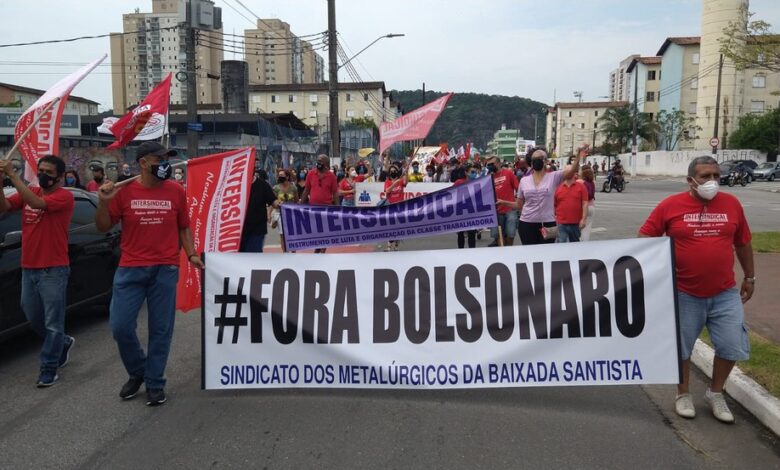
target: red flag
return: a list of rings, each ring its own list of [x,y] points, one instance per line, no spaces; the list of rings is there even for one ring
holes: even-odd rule
[[[158,85],[149,92],[144,100],[135,108],[126,114],[110,127],[111,132],[118,140],[108,147],[110,149],[123,147],[133,140],[144,128],[154,114],[166,116],[168,112],[171,80],[172,74],[169,73]]]
[[[469,159],[471,156],[471,148],[472,144],[473,143],[469,142],[466,144],[465,151],[465,155],[466,159]]]
[[[28,181],[37,182],[37,163],[40,158],[46,155],[59,153],[59,134],[62,115],[71,92],[79,82],[108,56],[105,55],[59,81],[42,95],[18,120],[15,127],[15,139],[19,139],[22,135],[33,123],[38,115],[55,99],[60,98],[41,118],[28,135],[20,142],[19,151],[27,163],[25,177]]]
[[[450,93],[408,113],[398,118],[391,122],[382,122],[379,128],[380,140],[379,152],[382,153],[395,142],[418,139],[424,139],[427,135],[438,117],[446,106],[453,93]]]
[[[196,252],[235,252],[239,250],[242,232],[255,165],[255,147],[249,147],[236,150],[188,160],[186,194],[192,233]],[[183,249],[180,263],[182,267],[177,288],[176,308],[185,312],[200,307],[202,287],[199,269],[190,264]]]

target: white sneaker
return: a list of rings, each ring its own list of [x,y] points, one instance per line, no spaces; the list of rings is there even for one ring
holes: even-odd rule
[[[704,398],[712,407],[713,416],[720,421],[726,423],[734,423],[735,419],[728,406],[724,398],[722,393],[714,393],[708,388],[705,394]]]
[[[690,393],[679,394],[675,399],[675,410],[678,415],[682,417],[687,419],[691,419],[695,417],[696,413],[694,405]]]

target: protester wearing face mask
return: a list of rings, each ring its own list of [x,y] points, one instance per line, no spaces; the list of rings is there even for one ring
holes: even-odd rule
[[[513,201],[518,187],[518,181],[513,171],[507,168],[499,168],[500,162],[497,157],[491,157],[487,162],[487,166],[488,173],[493,175],[493,180],[497,202],[506,201]],[[497,204],[498,221],[499,225],[491,229],[491,233],[494,241],[488,246],[500,246],[502,241],[505,247],[513,244],[517,229],[517,210],[507,204]],[[504,240],[499,240],[500,237],[498,227],[501,227],[501,235]]]
[[[69,170],[65,172],[64,179],[64,187],[72,187],[80,189],[86,189],[81,185],[79,176],[77,172],[73,170]]]
[[[293,184],[290,179],[294,173],[289,173],[281,168],[277,174],[277,184],[272,188],[276,198],[276,203],[271,219],[271,228],[278,229],[282,250],[286,252],[283,227],[280,223],[281,210],[280,207],[283,204],[294,203],[298,202],[299,196],[297,185]]]
[[[419,167],[419,162],[416,161],[412,163],[412,171],[408,175],[407,179],[409,183],[416,183],[423,182],[425,176],[420,172]]]
[[[403,172],[401,166],[395,163],[389,167],[388,176],[384,183],[384,193],[388,203],[393,204],[401,202],[404,200],[404,189],[407,184],[406,176]],[[398,251],[399,242],[396,240],[391,240],[388,243],[384,251]]]
[[[435,170],[433,165],[428,165],[426,168],[426,173],[423,177],[423,182],[428,183],[434,182],[435,176]]]
[[[98,190],[99,202],[96,213],[96,227],[105,233],[118,223],[122,223],[121,258],[113,282],[113,293],[110,308],[110,325],[124,366],[129,376],[119,393],[120,399],[127,400],[136,395],[142,384],[146,383],[147,405],[156,406],[165,403],[165,371],[173,333],[180,250],[184,249],[188,262],[199,268],[204,266],[194,247],[185,192],[182,186],[170,180],[172,169],[168,158],[177,155],[176,150],[169,150],[156,142],[148,141],[138,146],[136,158],[141,170],[140,178],[118,189],[110,180]],[[148,309],[148,348],[145,354],[136,333],[136,322],[144,299]]]
[[[688,190],[668,197],[658,204],[639,231],[639,237],[669,236],[673,240],[676,274],[677,302],[679,306],[679,335],[681,347],[682,378],[675,401],[675,412],[685,418],[695,418],[695,409],[689,390],[690,357],[696,340],[706,324],[715,348],[711,383],[703,398],[710,404],[715,419],[729,423],[735,420],[723,397],[723,387],[736,361],[749,359],[749,343],[744,322],[743,304],[752,297],[755,281],[751,233],[742,207],[738,199],[731,194],[718,192],[720,173],[718,162],[710,156],[700,156],[691,161],[688,170]],[[742,283],[737,287],[734,274],[734,252],[744,273]]]
[[[184,174],[184,170],[181,168],[175,168],[174,171],[173,175],[174,177],[174,181],[182,185],[185,185]]]
[[[520,180],[516,201],[500,200],[497,204],[518,208],[521,212],[518,224],[518,230],[522,245],[530,245],[555,242],[555,238],[545,239],[541,227],[552,227],[556,226],[554,204],[555,192],[563,180],[572,178],[579,171],[580,161],[588,152],[589,144],[582,144],[577,150],[576,156],[572,159],[572,163],[566,169],[549,172],[545,171],[546,150],[542,148],[531,149],[530,156],[530,166],[533,172]]]
[[[267,181],[269,176],[266,171],[262,169],[257,169],[255,173],[256,177],[251,185],[246,215],[243,228],[240,248],[240,252],[262,253],[263,251],[265,238],[268,231],[268,213],[273,207],[278,206],[277,200],[273,190]]]
[[[86,190],[92,192],[97,192],[105,180],[105,173],[103,168],[96,165],[91,168],[93,177],[93,180],[87,183]]]
[[[339,184],[339,195],[341,198],[341,206],[347,207],[351,207],[355,206],[355,199],[354,201],[356,179],[359,178],[355,167],[350,166],[347,170],[345,178],[342,179]]]
[[[38,163],[38,186],[26,186],[14,169],[12,163],[7,160],[0,161],[0,175],[8,178],[17,191],[8,198],[0,190],[0,213],[11,211],[23,211],[21,256],[22,280],[21,307],[32,328],[43,341],[40,357],[40,371],[37,383],[38,388],[52,386],[58,379],[57,371],[67,363],[74,339],[64,333],[65,311],[67,286],[70,273],[68,251],[68,229],[74,208],[74,198],[71,192],[62,188],[66,164],[61,158],[50,155],[41,158]]]
[[[125,180],[129,179],[133,177],[129,164],[125,163],[121,165],[121,168],[119,174],[117,178],[117,182],[121,182]]]
[[[306,177],[304,190],[300,201],[305,204],[320,205],[338,205],[338,186],[335,174],[329,168],[329,156],[322,154],[317,157],[316,169],[309,172]],[[324,248],[315,249],[315,253],[324,253],[326,249]]]

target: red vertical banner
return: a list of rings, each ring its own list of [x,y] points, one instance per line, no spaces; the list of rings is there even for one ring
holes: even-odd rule
[[[256,152],[254,146],[198,158],[188,161],[186,195],[190,218],[190,225],[197,254],[207,252],[237,252],[240,246],[243,224],[245,219],[254,170]],[[186,312],[201,306],[202,283],[200,270],[190,264],[183,249],[181,255],[179,282],[177,288],[177,309]]]

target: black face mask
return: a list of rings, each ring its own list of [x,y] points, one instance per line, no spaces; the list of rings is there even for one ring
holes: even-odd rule
[[[496,167],[495,164],[489,163],[491,164],[487,164],[486,168],[490,173],[494,173],[496,171]]]
[[[98,183],[102,183],[104,179],[104,177],[102,176],[95,176],[94,179],[94,181]]]
[[[544,160],[540,159],[532,159],[532,168],[536,171],[541,171],[544,167]]]
[[[170,178],[172,174],[172,168],[169,162],[165,161],[157,164],[150,165],[152,174],[159,180],[166,180]]]
[[[325,165],[320,163],[317,163],[316,168],[320,171],[322,171],[325,167]]]
[[[283,183],[287,181],[287,180],[286,176],[279,176],[278,175],[277,180],[279,183]]]
[[[47,189],[53,186],[56,182],[57,178],[44,173],[38,173],[39,184],[41,188]]]
[[[390,170],[389,174],[391,178],[397,178],[399,174],[399,172],[398,171],[393,169],[394,170]]]

